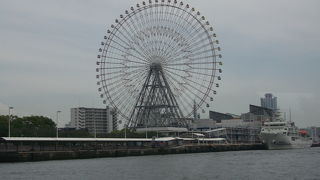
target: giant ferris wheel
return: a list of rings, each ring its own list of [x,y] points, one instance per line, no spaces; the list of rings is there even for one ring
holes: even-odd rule
[[[145,127],[178,127],[187,128],[188,124],[186,119],[194,116],[197,109],[210,106],[210,101],[213,101],[216,89],[220,84],[216,81],[221,79],[220,75],[222,62],[216,59],[221,58],[219,43],[214,32],[214,28],[201,13],[187,4],[174,0],[150,0],[135,5],[120,15],[106,32],[99,51],[97,66],[97,76],[100,94],[105,104],[110,104],[125,121],[126,126],[133,129]]]

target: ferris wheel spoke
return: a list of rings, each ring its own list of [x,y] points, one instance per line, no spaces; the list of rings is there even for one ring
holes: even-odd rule
[[[106,75],[113,74],[122,73],[126,75],[128,75],[141,71],[145,69],[144,68],[140,68],[130,71],[126,72],[122,70],[108,73],[101,74],[104,75],[105,74]]]
[[[100,74],[100,76],[104,76],[112,74],[116,74],[123,73],[123,70],[121,70],[119,71],[108,72],[106,74],[105,72]]]
[[[166,19],[165,23],[166,22],[171,22],[168,24],[171,24],[172,20],[171,20],[169,15],[173,13],[171,12],[175,9],[171,7],[169,3],[168,3],[166,7],[167,7],[165,11],[166,11],[165,16],[164,14],[164,19]],[[166,52],[164,51],[162,50],[162,52]]]
[[[197,35],[195,34],[190,40],[191,43],[190,44],[191,48],[195,43],[202,42],[198,40],[201,39],[204,35],[204,37],[208,37],[209,41],[213,36],[214,35],[209,32],[213,31],[213,28],[209,26],[207,28],[206,26],[208,25],[202,25],[202,26],[198,28],[198,31],[202,30],[202,33],[200,33]]]
[[[179,29],[183,29],[182,30],[187,28],[183,27],[180,27]],[[177,24],[176,22],[174,27],[177,27],[178,22]],[[172,14],[175,16],[178,16],[174,14]],[[173,49],[175,48],[171,48],[169,49]],[[180,24],[181,24],[181,23],[180,22]],[[164,54],[164,53],[163,52],[163,54]]]
[[[151,45],[147,43],[144,43],[145,50],[146,49],[148,49],[148,53],[149,55],[152,54],[151,50],[155,48],[152,43]],[[150,11],[149,16],[152,17],[148,19],[152,19],[154,14],[156,13],[151,10],[155,8],[149,8]],[[152,23],[155,22],[157,17],[155,15],[154,19],[155,17],[155,21],[152,21]],[[144,24],[140,26],[142,26],[142,27],[146,25]]]
[[[176,57],[179,52],[188,51],[189,48],[193,46],[190,45],[194,43],[193,42],[197,41],[198,42],[197,38],[198,39],[202,39],[200,38],[208,33],[206,30],[203,30],[203,26],[201,25],[196,29],[196,27],[194,27],[195,30],[188,36],[193,37],[190,41],[190,39],[184,44],[187,44],[187,46],[182,46],[182,47],[177,49],[175,52],[176,53],[170,56],[171,57]]]
[[[122,72],[122,73],[115,76],[112,76],[109,78],[103,80],[106,81],[112,80],[114,81],[118,79],[116,78],[120,78],[120,77],[124,79],[123,77],[129,78],[128,77],[132,74],[137,74],[139,75],[146,72],[140,69],[136,69],[138,70],[126,72]],[[118,81],[118,83],[123,83],[119,81]],[[110,87],[110,84],[109,85]]]
[[[184,93],[180,94],[182,95],[177,96],[177,98],[178,96],[177,101],[181,102],[177,104],[184,106],[183,107],[185,111],[187,111],[187,107],[191,105],[188,100],[188,98],[185,98],[184,97],[185,94],[186,96],[189,97],[186,92],[184,95]],[[174,86],[175,91],[177,91],[180,89],[178,88],[177,88],[175,84],[169,79],[168,82],[173,88]],[[189,98],[189,100],[192,100],[192,98]],[[186,102],[186,106],[185,104]]]
[[[186,53],[190,52],[191,53],[195,51],[190,50],[190,42],[185,42],[186,46],[177,47],[176,50],[176,51],[168,56],[169,59],[172,59],[173,57],[177,58],[181,57],[184,53]]]
[[[193,62],[179,63],[170,64],[166,64],[166,66],[185,66],[183,65],[188,66],[196,65],[205,64],[215,64],[218,62],[210,61],[208,62]]]
[[[166,9],[164,5],[164,2],[161,2],[161,6],[159,15],[159,19],[158,23],[161,24],[164,22],[164,12]],[[158,48],[161,49],[159,52],[160,52],[160,55],[161,57],[163,52],[161,48],[165,47],[166,46],[161,44],[163,43],[160,43]],[[163,38],[159,36],[158,40],[160,40]]]
[[[141,56],[142,59],[146,59],[146,58],[145,54],[144,54],[139,51],[133,46],[131,46],[135,44],[133,41],[131,36],[129,34],[129,37],[128,37],[118,29],[117,28],[117,32],[120,33],[118,34],[124,37],[124,38],[129,42],[125,44],[127,44],[129,48],[125,48],[128,50],[130,49],[137,53],[140,57]],[[126,29],[124,29],[127,33],[128,33]],[[120,39],[121,39],[118,35],[117,37]]]
[[[188,85],[188,84],[184,84],[179,82],[178,80],[176,80],[174,77],[168,74],[168,75],[172,80],[181,85],[182,87],[185,88],[188,92],[191,92],[191,94],[193,94],[196,97],[201,100],[202,99],[200,96],[189,89],[188,86],[191,87],[191,86]],[[203,92],[196,88],[192,88],[198,91],[198,92],[203,93]],[[188,86],[185,85],[188,85]]]
[[[171,15],[170,19],[171,18],[172,19],[171,24],[173,26],[172,29],[177,29],[179,28],[175,28],[173,27],[178,27],[178,25],[176,25],[181,22],[179,20],[177,21],[176,15],[177,17],[180,11],[176,10],[178,9],[176,8],[171,7],[171,12],[167,15]],[[167,46],[167,48],[162,52],[166,52],[168,49],[172,49]],[[178,23],[174,23],[174,22],[178,22]],[[171,42],[171,43],[175,43],[173,42],[175,41]]]
[[[206,89],[209,87],[203,85],[203,84],[198,83],[189,79],[185,77],[170,71],[166,71],[169,73],[171,73],[175,75],[180,77],[186,81],[187,83],[186,84],[191,87],[195,89],[199,92],[204,93],[202,94],[207,94],[205,93],[201,90],[197,88],[194,86],[193,86],[189,83],[188,82],[190,82],[194,84],[203,88],[207,88]],[[212,84],[212,83],[213,82],[209,83]]]
[[[131,84],[130,82],[128,83],[123,84],[122,82],[121,87],[130,87],[130,89],[135,90],[136,90],[136,89],[139,85],[142,80],[143,82],[143,80],[146,76],[146,72],[142,72],[140,77],[142,77],[141,79],[137,79],[139,78],[135,79]],[[120,88],[124,91],[128,90],[125,88],[124,88]],[[119,93],[121,93],[121,91],[117,91],[116,94]],[[133,85],[134,88],[133,89],[131,85]],[[113,95],[115,95],[114,93]]]
[[[115,81],[118,80],[119,77],[120,79],[124,77],[124,76],[123,72],[122,74],[119,74],[103,80],[105,81],[109,81],[113,80],[115,83],[110,83],[109,86],[111,86],[116,83],[123,83],[119,81]]]
[[[124,19],[122,26],[121,26],[124,31],[130,38],[130,43],[135,46],[134,48],[133,46],[132,49],[135,50],[140,53],[142,52],[142,53],[145,58],[149,56],[148,55],[145,51],[143,47],[141,47],[141,46],[137,40],[132,37],[135,33],[131,28],[131,26],[129,22],[127,20],[129,19],[131,23],[131,20],[132,22],[131,18],[129,18],[125,20]],[[129,32],[125,26],[126,24],[127,26],[129,30]],[[123,33],[121,34],[124,36],[126,36]],[[139,49],[138,51],[135,47],[136,47]]]
[[[144,62],[140,62],[127,59],[118,58],[110,56],[106,56],[105,58],[116,60],[124,61],[129,62],[140,64],[146,65],[149,63]],[[112,64],[114,63],[110,62],[109,63],[108,61],[103,63],[107,64]],[[126,63],[119,63],[123,65]]]
[[[185,27],[183,26],[178,28],[181,30],[181,36],[184,37],[190,37],[195,36],[193,35],[199,33],[199,30],[198,30],[201,26],[200,27],[198,22],[197,24],[196,17],[193,16],[193,17],[190,23],[186,23]],[[186,40],[186,44],[192,42],[187,40]],[[187,28],[188,26],[192,28]]]
[[[154,42],[151,47],[152,47],[152,49],[158,57],[159,56],[160,56],[159,46],[157,46],[161,43],[159,38],[160,34],[159,29],[160,28],[159,23],[160,25],[159,21],[158,10],[159,6],[155,6],[157,7],[153,9],[155,10],[153,14],[154,14],[154,22],[153,20],[154,24],[154,28],[155,27],[154,31],[155,35],[153,37],[154,41],[152,42]]]
[[[210,38],[208,41],[208,36],[207,36],[202,39],[201,40],[192,42],[189,47],[192,47],[193,49],[190,48],[190,51],[198,52],[196,51],[201,50],[205,47],[208,47],[209,45],[213,45],[212,44],[217,42],[217,41],[212,39],[212,41],[210,41]],[[210,49],[212,49],[211,47]],[[202,46],[199,46],[200,45]]]
[[[145,45],[147,37],[150,37],[150,31],[148,27],[147,29],[141,30],[140,33],[141,33],[143,37],[140,38],[142,38],[141,40],[143,44],[143,46],[146,51],[146,52],[150,52],[150,48],[149,50],[150,47]],[[137,20],[140,24],[139,25],[140,27],[144,27],[147,23],[148,24],[147,20],[144,19],[143,16],[140,16],[143,18],[139,18],[141,19],[141,22],[138,18]],[[149,16],[146,11],[145,12],[145,16]]]
[[[184,96],[181,96],[181,98],[178,98],[177,101],[181,102],[178,104],[183,104],[184,110],[185,112],[189,112],[190,111],[190,107],[191,107],[194,105],[189,102],[195,101],[193,100],[195,99],[190,96],[188,95],[190,94],[186,93],[184,98]],[[184,117],[188,117],[189,116],[188,114]]]
[[[121,101],[125,98],[126,98],[128,97],[124,95],[131,92],[133,93],[135,91],[131,91],[126,88],[127,87],[121,86],[116,88],[119,89],[123,89],[120,91],[115,91],[111,93],[110,94],[111,98],[112,96],[116,104],[117,103],[125,102],[126,101]]]
[[[109,83],[108,82],[108,87],[112,87],[114,85],[119,85],[120,83],[120,86],[122,82],[120,81],[114,81]],[[104,82],[108,81],[112,78],[108,79],[105,79]],[[107,87],[107,85],[105,85],[101,87],[103,87],[103,88]],[[122,77],[122,76],[121,75],[121,77]]]
[[[192,69],[203,70],[210,70],[211,71],[216,70],[218,69],[210,68],[205,68],[199,67],[195,67]],[[196,72],[190,71],[186,71],[186,72],[193,73],[198,73]]]
[[[118,106],[123,105],[123,107],[129,110],[130,105],[133,109],[134,106],[133,105],[136,99],[134,98],[129,98],[129,100],[123,95],[121,94],[117,97],[119,97],[118,102],[117,106],[118,104]],[[134,90],[133,92],[135,92]],[[131,99],[133,100],[130,100]]]
[[[123,65],[123,63],[119,63],[118,61],[118,63],[114,62],[100,62],[98,63],[105,64],[110,64],[119,65]],[[100,67],[99,69],[101,69]]]
[[[165,69],[169,69],[173,70],[180,71],[184,72],[188,74],[188,73],[200,75],[207,76],[209,77],[213,75],[211,74],[209,74],[197,72],[186,70],[179,69],[170,67],[165,67]],[[208,69],[211,70],[216,70],[214,69]],[[195,68],[198,69],[200,68]]]
[[[195,30],[195,32],[197,31],[202,33],[193,33],[191,37],[193,37],[189,39],[190,44],[191,48],[195,43],[202,42],[199,40],[204,39],[207,37],[207,41],[209,36],[211,38],[208,34],[209,34],[210,27],[206,28],[205,26],[207,26],[202,24]],[[204,37],[204,38],[201,37],[205,36]]]
[[[173,23],[173,27],[179,27],[175,29],[177,29],[180,31],[178,32],[180,36],[180,38],[183,37],[187,37],[191,34],[189,34],[190,30],[189,32],[190,29],[187,27],[189,24],[184,25],[186,26],[182,26],[176,23]],[[180,43],[176,43],[175,48],[174,46],[175,51],[173,52],[171,51],[167,52],[167,51],[171,49],[168,49],[168,47],[163,51],[167,53],[167,54],[171,54],[171,57],[173,53],[176,52],[176,51],[180,45]],[[187,43],[186,39],[184,43]],[[170,57],[170,55],[167,56]]]
[[[188,39],[190,43],[191,42],[195,42],[199,40],[203,35],[207,35],[211,30],[209,29],[211,29],[210,25],[202,22],[203,20],[200,19],[200,20],[195,16],[192,17],[196,20],[196,21],[193,30],[194,30],[191,34],[190,38]]]
[[[142,80],[136,80],[134,81],[132,80],[125,85],[126,86],[130,87],[130,86],[134,87],[131,89],[134,91],[136,91],[137,86],[138,88],[137,84],[139,84],[144,81],[145,76],[146,78],[147,72],[148,71],[144,71],[144,72],[137,74],[129,78],[134,79],[139,79],[140,77],[144,77],[140,79]]]
[[[205,47],[211,44],[211,43],[208,44],[202,45],[202,46],[196,49],[194,49],[186,51],[186,52],[190,52],[190,54],[180,57],[176,57],[171,59],[172,60],[168,60],[168,62],[175,62],[180,61],[186,59],[184,58],[197,57],[199,55],[200,55],[204,54],[209,53],[215,50],[215,48],[212,48],[208,49],[198,52],[196,51],[201,50]]]
[[[205,44],[203,44],[199,47],[189,50],[192,51],[196,52],[203,49],[203,48],[208,46],[212,46],[212,48],[210,49],[215,50],[213,46],[213,42],[209,42]]]
[[[113,101],[116,103],[121,103],[120,99],[126,98],[128,97],[124,95],[129,92],[128,91],[125,87],[124,89],[123,86],[119,86],[121,87],[117,87],[117,89],[121,89],[120,91],[116,91],[116,90],[112,93],[110,93],[110,96],[113,97]],[[110,90],[111,92],[114,90]]]
[[[124,49],[133,49],[135,48],[131,45],[135,43],[123,34],[119,33],[124,37],[122,38],[126,38],[125,39],[124,41],[121,37],[116,34],[119,30],[117,29],[114,30],[117,32],[110,32],[111,36],[107,38],[107,42],[111,42],[111,41]],[[116,39],[120,40],[123,44],[119,43],[121,42],[116,41]],[[125,40],[126,40],[130,43],[127,43]]]
[[[132,30],[133,34],[138,35],[139,33],[140,28],[138,27],[144,27],[140,25],[135,24],[137,23],[141,20],[137,19],[137,14],[139,14],[139,11],[138,13],[134,13],[130,16],[133,17],[128,20],[130,20],[130,24],[128,24],[129,28],[131,25],[130,25],[131,23],[133,27],[132,29],[130,28]],[[145,52],[145,53],[147,57],[151,55],[150,54],[148,51],[145,50],[149,47],[146,47],[142,42],[141,46],[139,42],[138,45],[139,43],[139,47],[142,47],[142,51]],[[140,39],[139,37],[138,39]]]
[[[129,57],[132,56],[142,61],[142,62],[130,60],[128,59],[124,59],[126,61],[140,64],[147,64],[149,63],[145,60],[139,58],[131,54],[127,54]],[[110,53],[112,54],[116,54],[114,55],[125,57],[123,58],[128,57],[126,55],[122,55],[115,53],[114,52],[108,52],[108,53],[110,57]],[[104,62],[102,63],[108,64],[109,63],[113,63],[111,62]],[[119,59],[119,60],[123,60],[123,59]],[[120,63],[119,63],[117,64],[122,64]]]
[[[116,32],[111,31],[110,34],[113,35],[108,38],[107,37],[107,41],[111,41],[116,44],[120,46],[124,49],[134,48],[132,47],[131,43],[132,45],[133,43],[133,41],[132,41],[127,37],[123,34],[120,33],[120,36],[121,34],[124,39],[125,37],[125,40],[121,38],[121,37],[117,35],[117,32],[120,30],[116,29],[115,30]],[[120,44],[118,41],[114,40],[117,39],[121,41],[124,45]],[[130,42],[131,44],[129,44]],[[129,42],[126,42],[127,41]]]
[[[189,57],[197,57],[198,55],[210,53],[211,55],[213,50],[214,51],[216,49],[211,48],[209,49],[208,49],[195,53],[190,54]]]
[[[132,70],[131,73],[128,73],[124,72],[120,74],[114,75],[116,76],[112,76],[109,78],[103,80],[107,81],[111,80],[115,81],[119,79],[117,78],[123,79],[128,78],[128,75],[129,77],[132,73]],[[134,72],[136,74],[140,74],[138,71],[138,73]],[[117,81],[119,82],[117,83],[123,83],[121,82]],[[110,83],[109,86],[111,85]]]
[[[127,51],[125,51],[120,49],[114,46],[109,45],[109,47],[113,48],[114,49],[124,53],[125,54],[132,56],[142,61],[147,62],[147,61],[142,58],[145,58],[142,54],[129,44],[128,43],[124,43],[127,45],[125,46],[124,46],[119,43],[112,38],[110,38],[109,41],[111,41],[116,44],[117,44],[121,47]],[[134,51],[140,56],[142,57],[140,57],[136,56],[131,53],[128,52],[129,49],[130,51],[130,49]],[[119,36],[115,36],[113,37],[117,37]],[[118,38],[119,40],[122,38]]]
[[[166,16],[170,13],[170,9],[171,9],[169,5],[169,4],[168,2],[165,6],[165,11],[163,15],[166,22],[172,21],[171,20],[169,17],[170,16]]]
[[[100,69],[123,69],[136,68],[141,68],[146,66],[127,66],[123,65],[125,66],[113,67],[105,67]]]
[[[212,83],[211,77],[215,77],[214,76],[213,74],[210,78],[210,80],[208,80],[208,77],[202,77],[201,79],[201,76],[191,76],[187,75],[189,76],[184,76],[173,72],[168,70],[165,70],[169,73],[175,73],[173,74],[185,80],[186,83],[190,83],[191,82],[196,84],[200,86],[204,86],[200,84],[195,81],[192,80],[190,79],[199,80],[203,82],[206,82],[210,84]]]
[[[194,58],[187,58],[190,59],[192,61],[202,60],[206,59],[210,59],[211,61],[211,59],[216,57],[216,55],[208,55],[210,56],[206,56]],[[209,68],[209,70],[210,70],[210,69]]]

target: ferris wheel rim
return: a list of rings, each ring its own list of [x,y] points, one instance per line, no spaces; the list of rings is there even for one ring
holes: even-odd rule
[[[133,16],[138,13],[143,11],[149,8],[161,7],[165,6],[169,6],[173,8],[176,8],[190,14],[202,27],[207,35],[212,50],[213,56],[212,58],[214,63],[213,64],[213,69],[216,69],[217,63],[215,63],[216,61],[216,54],[215,50],[214,43],[210,37],[212,37],[211,36],[201,21],[195,16],[189,12],[188,12],[182,8],[173,5],[159,4],[150,4],[150,5],[138,8],[129,13],[118,22],[116,26],[113,27],[111,32],[110,32],[106,42],[104,46],[103,53],[107,54],[108,53],[108,49],[113,38],[112,34],[118,31],[121,26]],[[120,115],[126,119],[128,118],[118,107],[117,103],[115,102],[110,93],[107,82],[101,77],[101,82],[107,99],[114,108],[118,111]],[[212,88],[211,88],[214,83],[215,73],[216,75],[216,70],[212,70],[211,76],[208,87],[207,87],[203,97],[201,98],[199,103],[197,103],[197,108],[199,109],[204,102],[205,102],[209,95],[210,91],[212,91]],[[190,111],[186,117],[188,117],[194,113]],[[102,63],[102,59],[106,60],[106,56],[101,58]],[[110,39],[109,43],[108,44],[109,37]],[[104,62],[104,66],[106,65]],[[107,48],[105,47],[108,46]]]

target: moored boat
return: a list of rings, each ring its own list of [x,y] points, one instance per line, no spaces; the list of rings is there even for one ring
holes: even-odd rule
[[[294,122],[276,121],[278,122],[265,122],[261,129],[261,136],[262,142],[266,145],[268,149],[287,149],[306,148],[311,147],[312,143],[312,138],[308,136],[308,134],[304,131],[299,131],[299,130],[294,124]]]

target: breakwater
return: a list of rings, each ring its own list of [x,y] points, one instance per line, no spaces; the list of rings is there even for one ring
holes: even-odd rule
[[[261,150],[266,148],[261,144],[191,144],[189,145],[184,145],[169,147],[159,147],[149,148],[135,149],[137,148],[129,149],[121,149],[99,150],[79,150],[57,151],[45,151],[13,152],[0,152],[0,162],[13,162],[36,161],[54,160],[75,159],[98,158],[105,157],[117,157],[132,156],[155,155],[175,154],[190,153],[214,152],[229,151],[254,150]]]

